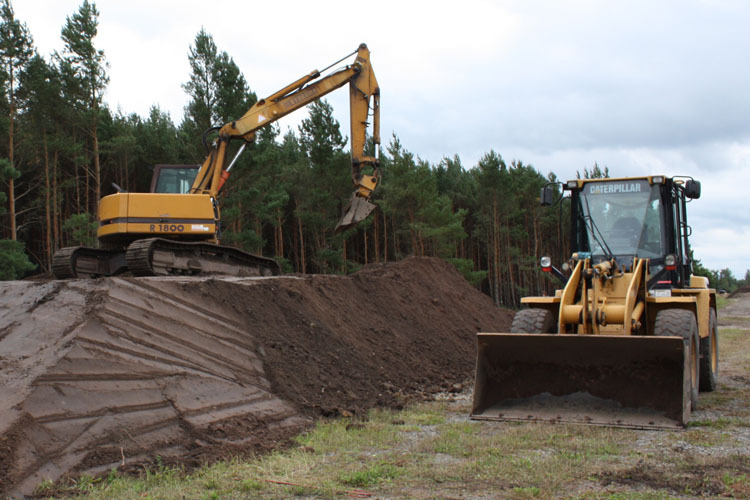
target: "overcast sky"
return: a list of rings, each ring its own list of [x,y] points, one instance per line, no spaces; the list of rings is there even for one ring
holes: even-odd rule
[[[472,167],[483,154],[493,149],[508,161],[517,159],[568,180],[593,163],[608,167],[612,176],[655,174],[690,175],[702,182],[703,196],[688,206],[695,254],[710,269],[730,268],[739,279],[750,266],[750,212],[747,208],[750,154],[750,2],[740,0],[622,1],[589,0],[445,1],[233,1],[99,0],[100,22],[96,46],[105,51],[111,80],[105,98],[113,110],[144,115],[156,104],[179,124],[187,98],[180,85],[189,79],[188,50],[201,27],[213,36],[218,48],[231,54],[258,97],[266,96],[312,70],[323,68],[366,41],[381,89],[381,131],[385,146],[395,132],[405,148],[433,163],[458,154],[466,168]],[[76,12],[83,0],[12,0],[17,18],[26,23],[42,56],[63,50],[59,34],[66,17]],[[348,130],[348,93],[342,90],[328,96],[344,131]],[[296,126],[305,115],[302,110],[281,122],[282,131]]]

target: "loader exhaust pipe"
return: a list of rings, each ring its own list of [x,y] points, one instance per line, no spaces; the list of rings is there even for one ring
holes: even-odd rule
[[[674,336],[647,336],[479,333],[475,384],[471,418],[485,420],[538,421],[576,423],[644,429],[673,429],[686,427],[690,412],[690,378],[689,347],[683,338]]]

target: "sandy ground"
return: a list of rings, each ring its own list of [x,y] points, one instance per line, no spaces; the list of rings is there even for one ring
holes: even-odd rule
[[[94,474],[116,468],[124,471],[158,455],[165,462],[190,466],[282,445],[320,416],[357,414],[375,406],[399,407],[410,398],[438,392],[472,377],[477,331],[507,331],[512,313],[495,308],[489,298],[472,288],[448,263],[434,259],[408,259],[397,263],[373,265],[350,277],[309,275],[266,278],[113,278],[94,280],[7,282],[0,286],[0,495],[28,495],[40,482],[82,473]]]

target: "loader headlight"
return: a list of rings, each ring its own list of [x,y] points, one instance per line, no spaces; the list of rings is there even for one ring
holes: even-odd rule
[[[540,260],[540,265],[543,271],[548,272],[551,270],[551,258],[548,256],[542,256]]]
[[[672,254],[667,254],[664,260],[665,264],[665,268],[670,271],[672,271],[676,270],[677,260],[677,259],[676,255]]]

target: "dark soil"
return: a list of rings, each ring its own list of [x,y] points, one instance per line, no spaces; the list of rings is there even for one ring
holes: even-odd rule
[[[412,258],[396,263],[371,265],[350,277],[310,275],[238,279],[113,278],[101,280],[37,281],[0,284],[0,371],[5,385],[0,392],[0,494],[27,495],[43,480],[57,480],[69,474],[105,472],[113,468],[128,470],[156,459],[188,466],[281,446],[320,416],[359,415],[376,406],[400,407],[411,398],[423,398],[469,380],[473,375],[477,331],[508,331],[513,313],[495,307],[489,298],[472,288],[450,265],[441,260]]]
[[[600,481],[603,486],[618,484],[630,487],[647,487],[653,490],[667,490],[679,495],[688,492],[695,496],[708,497],[715,497],[726,496],[727,486],[722,480],[727,470],[732,470],[734,474],[739,475],[750,473],[750,458],[742,456],[716,458],[702,458],[690,457],[683,463],[677,465],[673,464],[648,464],[642,461],[627,470],[615,472],[605,472],[598,475]]]

